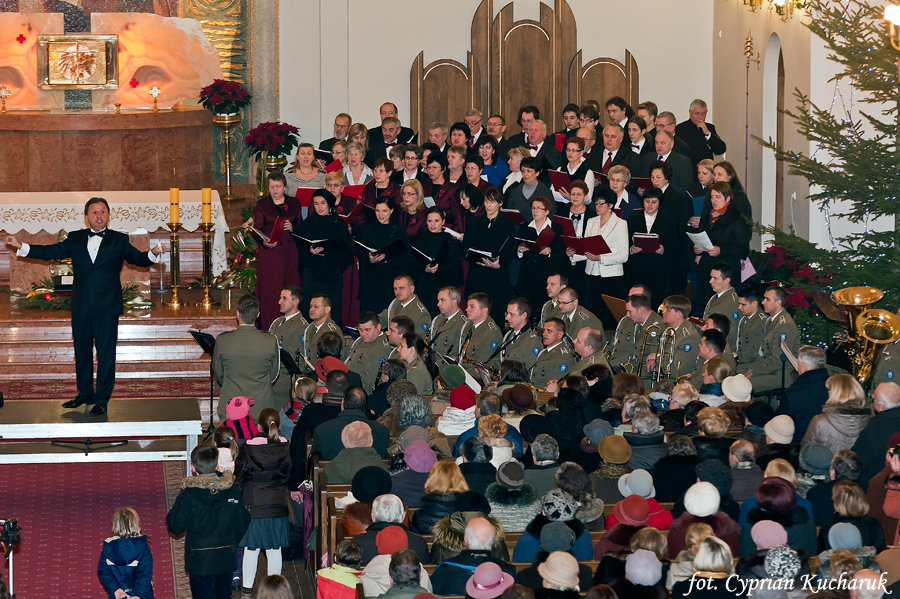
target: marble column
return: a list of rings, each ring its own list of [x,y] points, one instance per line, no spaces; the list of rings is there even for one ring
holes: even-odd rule
[[[279,0],[250,0],[248,17],[249,45],[248,59],[249,65],[249,87],[253,96],[251,123],[254,127],[259,123],[279,120],[280,113],[279,102]]]

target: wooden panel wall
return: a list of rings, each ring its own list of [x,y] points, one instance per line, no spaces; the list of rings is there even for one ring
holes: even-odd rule
[[[435,121],[450,125],[462,119],[465,112],[472,107],[480,107],[481,94],[477,85],[479,70],[471,53],[468,54],[469,62],[467,66],[452,60],[438,60],[426,66],[422,65],[422,53],[420,53],[411,70],[411,85],[417,92],[413,94],[412,113],[412,127],[420,133],[420,139],[427,140],[427,128]]]

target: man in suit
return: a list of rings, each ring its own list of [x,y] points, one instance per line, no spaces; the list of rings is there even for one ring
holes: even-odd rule
[[[591,170],[599,170],[602,165],[602,153],[596,144],[597,140],[597,132],[592,126],[583,126],[576,130],[575,135],[584,142],[584,148],[583,156],[588,166]]]
[[[507,162],[509,158],[508,153],[514,147],[511,142],[504,137],[506,126],[505,118],[503,116],[494,114],[485,122],[485,127],[487,134],[493,136],[497,142],[497,156]]]
[[[690,149],[689,157],[694,171],[701,160],[708,159],[714,159],[714,156],[724,154],[726,150],[726,144],[717,134],[715,126],[705,120],[708,113],[707,103],[701,99],[696,99],[690,104],[689,119],[676,125],[676,135],[687,143]]]
[[[341,113],[335,117],[334,126],[334,137],[321,141],[319,148],[325,151],[331,151],[335,142],[339,140],[346,141],[347,139],[349,128],[352,124],[352,118],[347,113]]]
[[[299,287],[292,285],[282,288],[278,303],[282,316],[273,321],[268,330],[278,338],[280,347],[286,351],[292,358],[296,359],[303,354],[303,335],[306,328],[309,324],[300,312],[299,307],[302,300],[302,293]],[[278,402],[283,405],[291,399],[291,375],[286,369],[282,369],[272,388]],[[304,365],[301,357],[299,365],[302,371]]]
[[[631,162],[633,153],[627,148],[622,148],[622,143],[624,139],[624,129],[618,125],[608,125],[603,130],[603,150],[599,152],[593,152],[590,156],[592,170],[596,170],[606,176],[612,166],[621,165],[631,170]]]
[[[677,121],[675,115],[667,110],[658,114],[656,121],[656,132],[664,130],[669,131],[674,137],[674,147],[675,151],[687,157],[691,155],[690,146],[676,134],[676,125]],[[655,142],[656,137],[654,134],[653,141]]]
[[[692,169],[690,159],[674,150],[675,135],[667,130],[658,130],[655,143],[656,153],[647,153],[642,159],[642,175],[648,178],[651,174],[651,164],[658,160],[666,163],[672,167],[673,174],[670,183],[684,191],[693,183]]]
[[[402,144],[417,143],[417,135],[412,129],[400,126],[398,121],[399,132],[396,136],[398,143]],[[399,119],[398,110],[395,104],[389,102],[381,105],[380,110],[380,120],[383,127],[384,119],[389,118]],[[369,136],[369,147],[376,147],[384,142],[382,127],[373,127],[368,130]]]
[[[431,124],[428,130],[428,141],[437,146],[441,154],[446,155],[447,149],[449,148],[448,141],[449,130],[446,124],[435,122]]]
[[[480,110],[474,109],[470,109],[466,111],[464,118],[464,122],[469,129],[470,135],[468,144],[470,148],[475,148],[477,142],[481,135],[485,133],[485,129],[482,125],[483,119],[483,114]]]
[[[8,246],[17,249],[16,256],[45,260],[71,259],[74,276],[73,293],[70,307],[76,367],[76,381],[78,393],[75,399],[63,403],[62,408],[73,409],[85,404],[93,404],[90,414],[95,417],[105,414],[115,381],[115,366],[118,319],[124,312],[120,274],[124,261],[143,268],[159,262],[159,256],[167,250],[161,243],[145,254],[131,245],[127,234],[108,229],[110,215],[108,202],[102,198],[91,198],[85,205],[84,212],[89,228],[73,232],[62,242],[45,246],[33,246],[19,241],[13,236],[7,236],[5,241]],[[93,346],[97,349],[97,377],[95,390],[93,368]]]
[[[238,326],[235,330],[222,333],[217,337],[212,360],[213,373],[219,388],[218,414],[223,421],[226,416],[225,407],[231,399],[237,396],[253,397],[254,402],[249,413],[256,419],[262,409],[269,408],[279,410],[281,405],[274,395],[273,386],[280,373],[280,355],[278,338],[274,334],[257,330],[254,324],[259,314],[259,303],[256,298],[248,295],[238,301],[236,315]]]
[[[535,106],[531,105],[521,106],[518,112],[517,123],[521,128],[521,132],[512,136],[509,140],[513,147],[527,146],[529,144],[528,137],[528,129],[533,121],[540,119],[540,110]]]
[[[610,124],[618,124],[623,130],[627,124],[627,121],[633,113],[625,100],[617,95],[607,100],[606,104],[606,108]]]
[[[656,120],[658,113],[658,107],[654,102],[646,101],[637,105],[637,116],[641,117],[645,122],[647,127],[647,132],[653,137],[655,137],[656,127]]]
[[[388,158],[391,150],[395,147],[404,145],[398,140],[402,129],[400,120],[395,117],[388,117],[383,120],[381,130],[381,139],[377,141],[370,140],[370,151],[376,160],[379,158]]]
[[[555,170],[561,167],[564,161],[563,154],[556,149],[551,140],[547,140],[547,127],[545,122],[537,119],[528,126],[528,143],[527,147],[533,156],[541,161],[543,168],[543,175],[542,179],[546,185],[550,186],[549,175],[546,174],[548,170]]]
[[[574,135],[579,126],[579,118],[578,114],[579,108],[575,103],[569,103],[563,108],[562,115],[564,125],[564,129],[558,131],[554,133],[554,144],[556,135],[563,135],[565,140]]]

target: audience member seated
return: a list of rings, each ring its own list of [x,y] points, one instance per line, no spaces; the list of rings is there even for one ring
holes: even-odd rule
[[[867,492],[870,508],[869,514],[876,518],[881,524],[886,539],[890,541],[898,527],[898,519],[887,515],[884,509],[887,490],[887,482],[893,474],[889,450],[900,444],[900,430],[892,435],[885,457],[885,468],[870,479]]]
[[[466,549],[465,538],[466,525],[474,518],[482,518],[488,520],[495,529],[494,542],[490,550],[492,555],[498,559],[509,561],[509,552],[505,542],[505,530],[501,523],[495,518],[489,515],[491,508],[484,496],[473,491],[467,491],[459,496],[456,502],[455,511],[437,522],[432,529],[433,541],[430,555],[433,563],[440,563],[449,561]]]
[[[557,440],[560,454],[571,457],[577,455],[578,449],[583,433],[583,428],[586,423],[584,415],[584,410],[587,394],[587,385],[583,378],[572,375],[565,380],[565,386],[559,390],[556,399],[556,409],[548,413],[545,417],[552,426],[554,431],[553,437]],[[580,379],[584,384],[584,393],[574,388],[574,380],[569,379]]]
[[[376,420],[381,424],[386,427],[392,437],[396,437],[400,434],[401,429],[397,421],[401,405],[405,399],[419,396],[415,384],[410,381],[403,379],[391,383],[388,387],[386,393],[386,398],[389,408]]]
[[[689,526],[685,539],[685,543],[687,548],[679,552],[677,556],[671,561],[666,577],[666,589],[671,592],[675,583],[690,579],[693,573],[693,564],[700,541],[709,536],[714,536],[712,529],[709,525],[702,523],[696,523]]]
[[[546,561],[538,566],[538,571],[542,579],[542,586],[535,591],[535,599],[580,599],[580,592],[580,567],[576,558],[568,552],[557,551],[552,553],[547,557]]]
[[[649,550],[640,549],[631,554],[626,560],[624,577],[611,582],[609,586],[615,592],[618,597],[632,599],[665,599],[667,595],[663,582],[662,564],[655,554]]]
[[[820,566],[816,574],[821,580],[827,580],[830,576],[832,561],[837,562],[839,558],[851,557],[859,562],[860,568],[867,568],[879,573],[882,571],[880,565],[875,559],[876,551],[874,547],[865,545],[859,530],[851,524],[844,522],[836,525],[829,530],[829,544],[831,548],[820,553],[819,556]]]
[[[471,437],[462,445],[462,454],[459,459],[462,460],[459,467],[470,489],[484,495],[488,487],[496,481],[496,468],[491,462],[493,455],[493,448],[486,443],[484,439],[477,437]]]
[[[666,564],[667,542],[666,536],[660,531],[648,526],[642,528],[632,535],[629,546],[622,549],[617,552],[608,552],[601,558],[593,577],[593,583],[598,584],[608,584],[625,576],[626,559],[635,552],[639,550],[647,550],[653,552],[660,561]]]
[[[770,520],[783,526],[788,536],[788,546],[797,551],[803,550],[810,554],[816,553],[816,527],[805,510],[797,505],[796,489],[788,481],[778,477],[766,477],[759,485],[756,496],[756,506],[747,515],[747,523],[740,528],[740,555],[746,555],[756,550],[751,533],[753,525],[764,520]]]
[[[573,546],[573,553],[580,560],[590,560],[592,555],[591,539],[590,532],[575,517],[578,507],[577,503],[571,495],[559,489],[553,489],[541,498],[542,510],[529,525],[519,539],[513,553],[513,562],[531,562],[540,549],[540,534],[543,527],[551,522],[564,522],[572,529],[576,536],[576,540]]]
[[[637,469],[630,473],[622,476],[618,482],[619,491],[626,499],[631,495],[639,495],[647,501],[649,513],[648,525],[659,530],[667,530],[673,520],[673,515],[670,511],[663,508],[655,498],[656,490],[653,477],[645,470]],[[614,510],[606,519],[606,529],[610,531],[619,521]],[[618,502],[617,506],[623,502]]]
[[[766,443],[766,434],[765,427],[771,419],[775,417],[774,411],[768,404],[763,401],[752,401],[742,409],[744,417],[743,429],[738,438],[745,439],[753,443],[754,448],[763,447]]]
[[[585,425],[583,429],[584,436],[581,440],[579,446],[580,452],[574,460],[587,472],[592,472],[600,467],[601,461],[598,451],[598,445],[605,437],[614,434],[613,426],[607,421],[601,418],[596,418]]]
[[[368,409],[375,414],[376,418],[380,418],[391,406],[388,401],[387,395],[387,391],[393,382],[406,379],[406,368],[402,361],[398,359],[390,359],[383,364],[381,377],[376,382],[375,390],[368,397]]]
[[[541,565],[549,561],[547,557],[556,552],[563,552],[573,556],[572,550],[575,540],[575,533],[564,522],[552,522],[542,528],[540,540],[540,549],[535,556],[532,565],[518,572],[518,579],[521,584],[533,590],[541,589],[544,578],[538,569]],[[588,565],[579,564],[577,580],[579,589],[589,589],[592,585],[592,579],[593,573]],[[553,566],[553,562],[549,562],[548,566]]]
[[[736,521],[740,514],[740,506],[731,495],[733,480],[731,474],[732,470],[717,460],[710,460],[702,461],[696,468],[696,476],[699,481],[712,483],[720,493],[720,510]],[[685,511],[683,503],[680,498],[675,504],[672,511],[673,516],[678,517]]]
[[[356,501],[344,506],[341,518],[341,525],[344,538],[353,537],[364,533],[373,522],[372,513],[372,503],[379,496],[391,493],[392,489],[392,480],[389,474],[379,467],[373,466],[367,466],[359,470],[354,476],[351,482],[351,494]]]
[[[359,578],[365,597],[375,597],[385,593],[392,587],[389,569],[393,554],[401,550],[409,550],[406,532],[397,527],[391,526],[378,532],[376,536],[376,547],[378,554],[366,564]],[[432,589],[430,578],[424,568],[420,568],[420,577],[417,584],[430,593]]]
[[[548,434],[539,434],[534,439],[530,447],[533,463],[526,466],[525,473],[525,481],[533,487],[537,496],[541,497],[555,487],[555,475],[560,465],[558,461],[559,449],[556,440]],[[535,416],[539,421],[543,422],[545,418]],[[529,419],[523,419],[523,424]]]
[[[754,579],[764,579],[768,577],[765,566],[766,558],[770,550],[778,546],[787,545],[788,541],[787,533],[782,525],[770,520],[763,520],[753,525],[751,529],[751,537],[756,550],[741,556],[736,565],[736,574],[743,578]],[[804,561],[808,560],[809,555],[803,551]]]
[[[489,562],[485,562],[474,569],[471,576],[465,585],[466,597],[473,599],[497,599],[503,595],[504,591],[515,583],[514,577],[506,572],[496,564]]]
[[[437,565],[431,578],[434,592],[439,595],[463,595],[466,590],[466,584],[475,568],[483,563],[489,562],[497,565],[503,570],[515,578],[516,568],[509,563],[496,558],[492,556],[491,550],[495,543],[497,530],[487,519],[478,517],[470,520],[465,527],[464,540],[466,548],[450,562],[445,562]]]
[[[725,465],[729,463],[728,456],[731,443],[733,439],[726,437],[731,423],[730,418],[721,408],[709,407],[702,409],[698,415],[698,423],[699,435],[693,439],[700,460],[717,459]]]
[[[455,511],[456,500],[460,494],[470,490],[459,468],[453,461],[436,461],[424,485],[424,495],[419,509],[414,513],[411,523],[412,531],[421,534],[431,534],[434,524],[441,519]]]
[[[659,425],[659,418],[651,412],[646,410],[642,410],[635,413],[631,423],[632,425],[631,432],[625,432],[623,435],[632,450],[632,456],[627,464],[633,469],[641,469],[652,470],[658,459],[667,456],[665,434]]]
[[[616,553],[626,550],[630,547],[632,537],[640,530],[648,525],[649,517],[649,506],[647,500],[639,495],[629,495],[615,504],[613,513],[616,519],[616,524],[608,528],[601,539],[593,548],[593,556],[595,560],[600,560],[609,553]]]
[[[611,399],[615,399],[618,391],[624,386],[639,385],[640,393],[633,392],[629,389],[621,401],[621,408],[619,412],[604,410],[604,417],[616,425],[615,434],[622,435],[626,432],[632,432],[631,420],[638,411],[644,410],[651,411],[651,405],[649,399],[643,395],[644,391],[643,383],[637,376],[626,373],[619,373],[614,376],[613,383],[613,395]]]
[[[382,530],[392,527],[398,528],[405,532],[407,539],[407,546],[416,553],[422,563],[428,563],[430,558],[427,542],[420,536],[409,531],[403,523],[406,515],[403,503],[396,495],[390,494],[377,496],[372,503],[372,523],[364,534],[357,535],[354,539],[361,547],[363,554],[362,566],[366,564],[378,554],[377,547],[377,536]]]
[[[419,585],[422,568],[416,553],[408,549],[401,549],[391,556],[388,570],[391,586],[385,594],[377,595],[378,599],[412,599],[422,593],[429,592]]]
[[[877,552],[885,549],[885,539],[880,523],[868,514],[869,510],[869,504],[865,493],[858,484],[850,481],[840,481],[834,485],[832,493],[835,511],[834,517],[827,523],[821,526],[818,537],[818,550],[837,549],[849,547],[836,547],[830,543],[830,532],[832,528],[843,523],[848,523],[853,525],[861,536],[861,541],[860,545],[873,547]]]
[[[809,489],[806,499],[810,502],[814,522],[818,525],[824,525],[833,518],[835,511],[832,495],[834,486],[840,481],[860,482],[861,462],[856,454],[848,450],[839,450],[832,459],[828,473],[828,480]]]
[[[763,473],[756,462],[754,445],[749,441],[744,439],[739,439],[732,444],[729,450],[729,463],[731,467],[732,482],[731,495],[733,499],[739,503],[755,495],[756,489],[759,483],[763,478]]]
[[[699,541],[696,556],[693,561],[693,574],[691,578],[674,584],[671,595],[671,599],[679,599],[691,597],[698,590],[705,599],[730,599],[736,594],[726,586],[726,580],[734,571],[733,553],[728,544],[715,536],[709,536]],[[700,584],[704,585],[701,590]]]
[[[801,442],[801,446],[811,442],[818,442],[828,447],[834,452],[852,447],[872,416],[872,410],[865,405],[866,398],[865,392],[859,382],[850,374],[838,374],[831,377],[825,382],[829,392],[829,397],[822,409],[822,413],[813,417]]]
[[[706,523],[712,528],[715,536],[726,542],[733,552],[737,553],[740,528],[736,522],[719,510],[719,493],[715,486],[707,482],[697,482],[689,488],[684,498],[685,513],[674,520],[670,527],[668,537],[668,558],[674,558],[681,551],[686,548],[686,532],[692,523]]]
[[[432,417],[431,404],[421,396],[416,393],[406,393],[412,390],[404,384],[404,396],[397,408],[396,413],[395,426],[397,440],[394,440],[388,450],[388,456],[392,457],[398,454],[402,447],[397,444],[400,440],[411,437],[407,431],[411,429],[417,430],[416,435],[420,434],[417,429],[423,429],[426,435],[425,439],[434,450],[440,459],[448,457],[450,453],[449,441],[446,436],[431,425]]]
[[[691,438],[685,435],[674,435],[669,437],[666,445],[667,455],[659,459],[652,470],[654,480],[667,481],[657,491],[656,499],[660,502],[673,502],[682,497],[687,490],[696,480],[696,467],[701,461]]]
[[[478,435],[492,450],[492,456],[490,462],[495,468],[498,468],[504,463],[512,459],[514,452],[514,443],[507,438],[508,425],[499,414],[493,414],[477,419]]]
[[[862,463],[862,467],[860,475],[860,483],[863,488],[867,488],[868,481],[884,468],[884,451],[892,434],[900,430],[900,385],[892,382],[878,384],[873,394],[875,415],[870,419],[860,434],[852,448],[859,457]]]
[[[556,487],[566,492],[574,498],[579,505],[575,518],[581,521],[589,531],[600,531],[605,530],[604,513],[604,502],[596,496],[593,484],[590,478],[581,466],[573,462],[564,462],[559,468],[554,477]]]
[[[766,445],[758,452],[757,463],[761,469],[765,470],[769,463],[776,459],[784,459],[796,470],[799,466],[799,454],[800,444],[792,441],[795,429],[793,421],[788,415],[780,415],[770,419],[764,427],[766,437],[765,441]]]
[[[829,479],[829,472],[832,459],[834,454],[829,448],[816,442],[812,442],[802,447],[799,456],[800,467],[798,471],[798,494],[802,497],[806,497],[811,489],[819,484],[826,483]]]
[[[612,435],[603,439],[598,447],[598,452],[602,460],[600,467],[592,473],[590,477],[594,485],[597,497],[606,503],[614,503],[624,498],[618,488],[618,480],[624,475],[633,471],[628,464],[632,453],[631,449],[624,437],[617,435]]]
[[[438,430],[447,435],[460,435],[475,426],[476,394],[471,388],[464,384],[460,384],[450,391],[450,406],[446,408],[437,421],[436,425]]]
[[[464,432],[460,433],[453,448],[453,457],[460,456],[460,449],[463,443],[469,438],[480,435],[478,424],[481,418],[492,415],[502,415],[502,411],[504,402],[500,395],[490,392],[484,392],[478,398],[474,409],[475,422],[473,426]],[[505,438],[512,442],[514,446],[514,455],[521,455],[523,448],[523,441],[521,433],[513,426],[509,426],[505,434]]]
[[[673,433],[687,426],[685,419],[685,414],[687,406],[698,401],[699,397],[699,391],[692,386],[689,382],[683,382],[674,386],[668,398],[668,411],[659,410],[661,422],[667,432]],[[698,431],[694,428],[689,436],[696,436]],[[703,404],[696,408],[697,412],[707,405]],[[675,433],[678,434],[687,434],[685,433]]]
[[[418,438],[410,442],[404,447],[402,456],[399,460],[391,462],[392,492],[399,497],[407,507],[418,508],[422,500],[422,490],[433,466],[438,460],[436,453],[422,437],[427,437],[427,433],[420,427],[410,427],[407,431],[418,429],[421,433]]]
[[[763,473],[764,478],[771,477],[777,477],[786,480],[796,491],[798,482],[797,473],[786,460],[776,459],[771,462]],[[758,507],[756,501],[756,492],[754,496],[741,503],[741,509],[738,521],[739,526],[743,527],[747,522],[747,516],[754,508]],[[814,515],[811,504],[808,500],[800,497],[798,493],[796,502],[798,507],[803,508],[809,516],[809,519],[814,521]],[[833,513],[828,516],[826,521],[830,519]]]
[[[324,467],[325,480],[330,484],[350,484],[354,476],[360,469],[369,466],[375,466],[387,471],[388,467],[382,460],[380,456],[372,446],[373,441],[372,432],[369,422],[354,421],[346,425],[341,432],[340,437],[343,447],[334,459]]]
[[[775,415],[788,415],[795,424],[795,430],[792,442],[800,442],[813,418],[821,412],[823,407],[828,399],[829,391],[826,385],[829,375],[826,367],[826,357],[825,350],[819,347],[804,345],[800,349],[797,355],[799,377],[785,390]]]
[[[360,387],[350,387],[344,394],[340,412],[334,419],[319,425],[313,433],[313,451],[321,451],[323,460],[334,460],[341,450],[346,447],[342,442],[342,433],[348,424],[355,422],[364,422],[370,430],[370,435],[373,440],[372,446],[379,457],[385,457],[389,440],[388,429],[376,422],[369,421],[366,415],[367,399],[365,391]]]
[[[490,514],[499,521],[507,532],[523,532],[527,526],[541,510],[541,505],[533,487],[525,481],[525,472],[520,462],[516,461],[510,461],[501,465],[496,471],[496,481],[488,486],[485,497],[490,505]]]

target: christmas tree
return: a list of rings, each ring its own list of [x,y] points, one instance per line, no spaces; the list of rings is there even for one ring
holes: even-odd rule
[[[803,265],[813,265],[816,276],[794,274],[787,284],[809,294],[825,280],[829,291],[851,286],[872,286],[883,290],[886,295],[878,307],[895,310],[900,306],[900,261],[897,231],[873,232],[868,230],[868,221],[878,217],[895,217],[900,211],[900,173],[897,150],[900,143],[898,64],[900,53],[891,46],[883,16],[883,7],[856,0],[811,0],[806,4],[812,17],[806,26],[824,41],[829,50],[829,58],[839,65],[839,72],[831,81],[850,80],[860,110],[836,116],[832,111],[812,104],[807,96],[796,90],[797,108],[784,113],[794,120],[800,132],[817,148],[811,155],[789,151],[775,145],[772,140],[758,140],[788,164],[790,174],[806,177],[811,186],[810,201],[824,211],[829,218],[837,217],[865,225],[862,232],[832,239],[831,247],[819,247],[789,231],[759,226],[758,231],[772,236],[779,256]],[[805,324],[807,342],[828,342],[831,329],[813,309],[798,317],[798,324]]]

